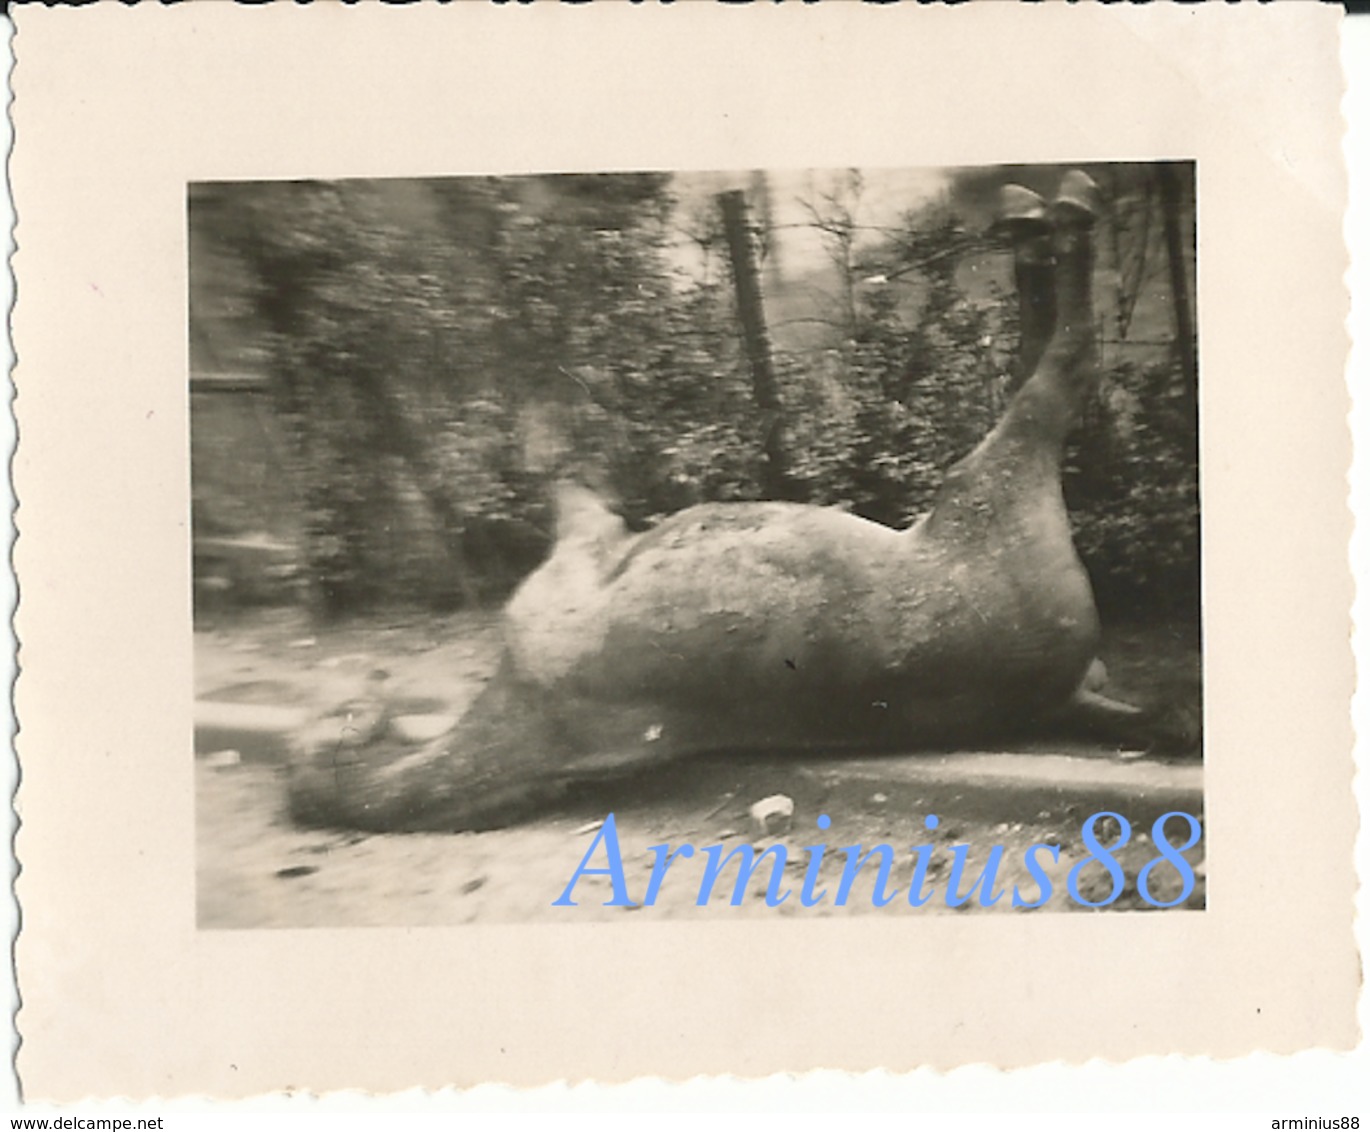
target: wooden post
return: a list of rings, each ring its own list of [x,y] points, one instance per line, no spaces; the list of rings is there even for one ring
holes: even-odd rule
[[[749,229],[745,199],[741,189],[718,194],[735,284],[738,314],[751,372],[755,399],[761,414],[763,429],[762,443],[764,456],[763,489],[769,498],[790,499],[795,493],[788,472],[784,441],[783,419],[769,338],[765,322],[758,267]]]

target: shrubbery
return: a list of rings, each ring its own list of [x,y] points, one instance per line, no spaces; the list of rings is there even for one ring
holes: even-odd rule
[[[305,566],[321,611],[332,614],[396,603],[439,606],[498,600],[533,566],[551,542],[546,490],[553,475],[573,469],[609,491],[633,526],[643,526],[695,502],[759,497],[763,427],[738,339],[730,286],[689,279],[671,265],[667,179],[638,176],[531,182],[437,182],[394,216],[392,193],[371,184],[238,186],[199,201],[200,219],[241,260],[269,350],[273,402],[290,438],[300,495]],[[936,209],[914,220],[889,251],[915,265],[905,284],[865,287],[851,309],[852,325],[823,349],[776,354],[789,472],[801,495],[903,527],[925,510],[946,468],[978,442],[1001,412],[1015,309],[1005,296],[969,302],[954,275],[960,232]],[[1192,403],[1176,365],[1154,364],[1110,369],[1069,457],[1065,481],[1079,548],[1106,606],[1140,616],[1197,594],[1197,474]]]
[[[1063,487],[1071,513],[1077,550],[1091,573],[1098,600],[1107,612],[1132,620],[1195,610],[1199,596],[1199,510],[1197,437],[1191,398],[1177,362],[1144,366],[1121,366],[1106,371],[1084,426],[1068,452]]]

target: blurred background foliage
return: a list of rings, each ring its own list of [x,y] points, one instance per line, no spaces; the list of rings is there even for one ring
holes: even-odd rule
[[[440,610],[498,603],[538,564],[551,545],[550,481],[575,474],[605,492],[635,529],[696,502],[763,498],[765,429],[741,337],[727,252],[710,186],[690,177],[647,173],[365,181],[196,184],[189,190],[192,453],[197,611],[272,600],[307,602],[322,619],[400,606]],[[980,440],[1000,414],[1017,331],[1009,255],[982,235],[998,185],[1010,179],[1051,192],[1059,169],[948,170],[905,209],[870,223],[862,207],[872,176],[850,171],[807,180],[804,194],[761,173],[745,181],[770,333],[791,494],[902,528],[924,512],[946,468]],[[1100,233],[1097,287],[1103,381],[1069,450],[1064,484],[1078,543],[1106,616],[1139,621],[1194,614],[1198,598],[1197,394],[1193,336],[1193,175],[1189,165],[1093,167],[1112,205]]]

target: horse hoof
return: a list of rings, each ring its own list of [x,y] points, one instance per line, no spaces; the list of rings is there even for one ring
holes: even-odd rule
[[[1097,183],[1083,171],[1074,170],[1065,174],[1052,207],[1053,216],[1069,222],[1089,224],[1099,215],[1101,208],[1101,191]]]
[[[1046,202],[1040,195],[1020,185],[1008,184],[1001,187],[997,217],[990,229],[992,234],[1004,236],[1012,242],[1017,243],[1048,234],[1051,230]]]

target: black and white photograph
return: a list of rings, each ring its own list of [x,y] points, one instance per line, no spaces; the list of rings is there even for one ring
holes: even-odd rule
[[[440,924],[569,918],[1190,909],[1204,908],[1195,165],[1186,161],[935,168],[597,173],[409,179],[194,183],[188,187],[190,431],[192,449],[198,922],[202,928]]]

